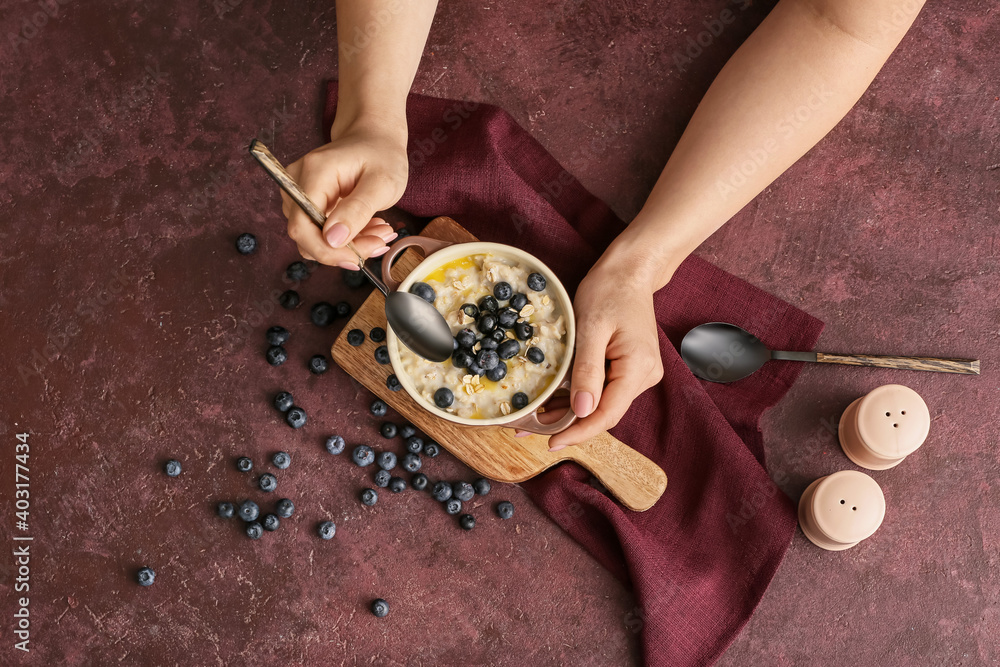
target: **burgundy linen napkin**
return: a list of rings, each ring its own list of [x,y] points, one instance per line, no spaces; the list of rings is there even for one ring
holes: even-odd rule
[[[711,664],[725,651],[752,614],[787,550],[797,522],[793,504],[771,481],[763,465],[763,446],[758,424],[762,413],[781,399],[800,372],[800,363],[766,364],[760,372],[731,386],[701,382],[688,371],[676,348],[687,329],[704,322],[727,321],[749,329],[773,349],[812,349],[823,326],[819,320],[694,256],[683,263],[668,286],[654,294],[665,380],[639,396],[612,434],[658,463],[668,473],[669,485],[661,500],[644,514],[626,510],[590,483],[590,474],[575,465],[562,465],[524,484],[532,499],[607,568],[634,588],[638,606],[622,620],[627,631],[641,632],[645,663],[657,667]],[[592,263],[625,226],[608,207],[574,180],[551,155],[507,114],[494,106],[413,95],[408,100],[410,179],[399,207],[421,218],[448,214],[481,239],[522,247],[549,264],[572,293]],[[328,86],[324,124],[328,134],[338,97],[334,80]]]

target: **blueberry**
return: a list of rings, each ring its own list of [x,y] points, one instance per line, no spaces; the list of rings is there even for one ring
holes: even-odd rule
[[[397,458],[395,453],[391,452],[382,452],[377,455],[376,460],[378,466],[384,470],[391,470],[397,466]]]
[[[462,509],[462,502],[454,497],[446,501],[445,506],[446,512],[450,515],[455,515],[460,513]]]
[[[263,473],[259,479],[259,486],[262,491],[267,492],[273,492],[277,486],[277,480],[275,476],[269,473]]]
[[[335,522],[329,521],[325,521],[318,525],[318,534],[321,539],[326,540],[330,540],[335,536],[336,530]]]
[[[399,436],[405,440],[415,435],[417,431],[415,427],[411,424],[404,424],[399,427]]]
[[[530,401],[529,397],[523,392],[518,392],[513,395],[511,401],[512,407],[516,410],[520,410],[527,406]]]
[[[478,330],[484,334],[488,334],[496,328],[497,324],[497,316],[493,313],[488,311],[481,314],[476,324]]]
[[[330,325],[335,319],[335,310],[333,306],[327,302],[318,302],[311,307],[310,312],[310,318],[313,324],[320,327],[325,327]]]
[[[381,424],[380,431],[383,438],[389,439],[393,438],[397,435],[398,431],[397,427],[394,423],[390,422],[385,422]]]
[[[252,460],[247,457],[239,457],[236,463],[237,469],[243,472],[248,472],[252,470],[253,466]]]
[[[266,359],[268,363],[273,366],[281,366],[287,359],[287,353],[284,347],[278,346],[271,346],[266,353]]]
[[[416,473],[411,479],[410,483],[412,488],[419,491],[425,490],[429,483],[429,481],[426,475],[422,473]]]
[[[364,489],[360,495],[360,499],[362,503],[367,506],[373,506],[377,503],[378,495],[376,491],[372,489]]]
[[[467,368],[470,364],[474,363],[474,355],[466,348],[459,348],[452,356],[452,362],[455,367],[462,368]]]
[[[468,303],[461,305],[461,310],[469,317],[473,319],[477,319],[479,315],[479,308],[475,304]]]
[[[468,328],[464,328],[455,335],[455,339],[461,348],[472,348],[476,341],[476,335],[474,331]]]
[[[409,287],[409,292],[418,296],[429,303],[433,304],[436,298],[436,294],[433,288],[425,282],[415,282]]]
[[[440,446],[435,442],[431,441],[425,445],[423,453],[427,456],[431,458],[437,457],[440,452]]]
[[[452,497],[452,488],[450,483],[443,481],[438,481],[432,488],[432,497],[439,502],[445,502]]]
[[[295,429],[298,429],[304,426],[307,420],[306,412],[301,407],[293,406],[286,412],[286,421],[288,425]]]
[[[510,298],[509,304],[513,309],[519,312],[528,303],[528,299],[526,295],[522,293],[516,293]]]
[[[352,311],[352,307],[347,301],[342,301],[334,304],[334,308],[337,318],[344,318],[349,317]]]
[[[467,482],[461,481],[452,483],[452,497],[456,498],[461,501],[466,502],[472,500],[475,494],[475,490],[473,486]]]
[[[288,519],[293,515],[295,508],[294,503],[289,499],[285,498],[280,500],[276,503],[276,508],[275,512],[279,518]]]
[[[497,340],[491,335],[484,336],[479,342],[480,344],[480,350],[496,350],[499,344]]]
[[[495,367],[487,371],[486,374],[487,379],[494,382],[498,382],[502,380],[506,377],[508,370],[507,364],[500,360]]]
[[[422,438],[416,435],[413,435],[405,439],[405,446],[408,452],[414,454],[420,454],[423,450],[424,446],[424,442]]]
[[[381,417],[385,415],[387,411],[387,404],[380,399],[374,399],[370,406],[370,411],[372,415],[377,417]]]
[[[254,502],[250,500],[245,500],[240,506],[238,512],[239,515],[242,520],[249,523],[256,520],[259,516],[259,506]]]
[[[391,474],[388,470],[380,469],[375,474],[373,477],[374,484],[380,488],[384,488],[388,487],[391,478]]]
[[[325,446],[327,452],[333,455],[339,455],[344,451],[346,444],[344,438],[339,435],[331,435],[326,439]]]
[[[514,514],[514,505],[508,501],[502,501],[496,505],[496,509],[498,516],[502,519],[510,519]]]
[[[146,587],[153,585],[156,576],[154,570],[148,567],[142,567],[137,574],[137,580],[140,585]]]
[[[437,407],[443,409],[450,407],[454,401],[454,395],[452,391],[445,387],[443,387],[436,390],[434,394],[434,402]]]
[[[488,371],[496,367],[500,360],[496,351],[483,349],[479,351],[476,357],[476,363],[485,370]]]
[[[520,344],[517,340],[511,339],[507,339],[498,345],[497,350],[500,359],[505,360],[511,359],[517,355],[520,350]]]
[[[273,403],[275,408],[284,413],[294,406],[292,394],[283,390],[275,396]]]
[[[507,301],[513,296],[513,290],[510,284],[506,282],[499,282],[494,286],[493,293],[497,301]]]
[[[296,261],[289,265],[286,270],[286,276],[290,281],[297,282],[304,280],[309,277],[309,271],[307,265],[301,261]]]
[[[480,376],[485,375],[486,371],[474,361],[465,368],[470,374]]]
[[[526,322],[517,322],[514,327],[514,331],[517,339],[522,340],[528,340],[532,338],[534,334],[534,328]]]
[[[263,526],[258,521],[254,521],[247,524],[245,529],[246,535],[251,539],[256,540],[261,538],[263,534]]]
[[[399,477],[391,477],[389,484],[389,490],[393,493],[399,493],[405,490],[407,486],[405,480]]]
[[[542,363],[545,358],[544,354],[540,348],[534,347],[529,347],[525,354],[526,358],[533,363],[538,364]]]
[[[363,331],[359,329],[352,329],[347,333],[346,340],[353,347],[357,347],[361,345],[365,342],[365,335]]]
[[[279,517],[274,514],[268,514],[263,517],[261,524],[264,530],[269,531],[275,531],[279,528],[280,522]]]
[[[310,372],[316,375],[320,375],[324,373],[328,370],[328,363],[326,357],[323,355],[314,355],[309,359],[308,367]]]
[[[389,604],[383,599],[375,599],[371,605],[371,612],[378,618],[383,618],[389,614]]]
[[[342,270],[342,277],[344,282],[349,288],[356,289],[364,285],[366,281],[364,273],[360,271],[348,270]]]
[[[394,392],[400,391],[402,387],[396,375],[392,374],[387,377],[386,384],[388,389]]]
[[[372,341],[380,343],[386,340],[386,332],[384,328],[380,327],[373,327],[370,332],[369,335]]]
[[[255,235],[248,233],[244,233],[236,238],[236,248],[239,253],[243,255],[248,255],[254,253],[257,248],[257,241]]]
[[[401,463],[402,467],[409,472],[414,473],[421,469],[422,463],[420,456],[415,453],[409,452],[403,456]]]
[[[291,460],[290,455],[284,451],[279,451],[272,456],[272,464],[279,469],[286,469],[290,466]]]
[[[291,310],[297,308],[300,304],[300,295],[294,290],[287,290],[280,295],[278,300],[280,305],[287,310]]]
[[[493,340],[499,344],[508,339],[506,334],[506,330],[500,329],[498,328],[488,335],[489,338]]]
[[[497,314],[497,320],[498,326],[504,329],[508,329],[513,328],[517,321],[519,316],[519,312],[509,307],[500,310]]]
[[[219,502],[217,508],[217,512],[220,517],[228,519],[229,518],[233,518],[235,515],[235,508],[233,504],[229,502]]]
[[[531,273],[527,279],[527,286],[532,290],[537,292],[545,289],[547,282],[544,276],[538,273]]]
[[[180,462],[176,460],[170,460],[166,462],[164,469],[166,474],[170,477],[176,477],[180,475],[182,467]]]
[[[266,339],[269,345],[274,346],[282,346],[288,341],[290,334],[288,330],[280,326],[271,326],[266,333]]]
[[[407,237],[411,235],[411,233],[407,228],[403,227],[402,227],[396,231],[399,239]]]
[[[352,459],[357,466],[365,467],[374,463],[375,457],[373,450],[369,447],[365,445],[357,445],[352,452]]]
[[[462,529],[467,531],[471,531],[475,526],[476,522],[474,517],[470,514],[462,514],[459,519],[459,524]]]
[[[478,307],[482,315],[483,311],[495,311],[498,309],[499,305],[497,301],[493,296],[489,295],[482,297],[478,303]]]
[[[374,354],[374,358],[379,364],[384,365],[390,364],[390,358],[388,350],[386,345],[381,345],[375,349]]]
[[[482,478],[477,478],[473,483],[473,487],[477,495],[483,496],[487,495],[490,491],[492,487],[488,479]]]

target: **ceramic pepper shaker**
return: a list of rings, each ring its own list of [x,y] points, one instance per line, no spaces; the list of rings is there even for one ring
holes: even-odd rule
[[[844,413],[840,422],[838,438],[846,456],[859,466],[874,470],[883,470],[896,466],[922,445],[928,434],[930,423],[929,411],[923,399],[913,390],[905,386],[892,384],[879,387],[850,404]]]
[[[807,487],[800,500],[798,510],[800,526],[808,539],[821,548],[832,551],[847,550],[873,534],[883,522],[885,511],[885,499],[880,487],[871,477],[859,471],[845,470],[817,479]]]

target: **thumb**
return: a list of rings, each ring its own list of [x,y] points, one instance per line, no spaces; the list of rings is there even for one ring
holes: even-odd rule
[[[397,202],[402,193],[402,186],[397,185],[396,179],[382,174],[363,173],[352,191],[338,202],[328,216],[323,232],[324,237],[333,248],[342,247],[366,227],[378,211],[388,209]]]
[[[576,350],[572,374],[570,400],[574,411],[580,418],[588,417],[594,411],[600,400],[604,385],[605,375],[605,356],[611,333],[581,327],[577,335]]]

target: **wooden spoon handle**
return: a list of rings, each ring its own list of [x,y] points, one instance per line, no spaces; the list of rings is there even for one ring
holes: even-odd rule
[[[635,511],[644,511],[652,507],[665,491],[667,484],[667,477],[663,470],[651,460],[607,433],[604,432],[578,445],[569,447],[560,452],[589,470],[625,507]]]
[[[817,353],[816,358],[817,363],[828,363],[848,365],[877,367],[910,370],[968,374],[980,375],[980,360],[952,359],[865,355],[852,355]]]

